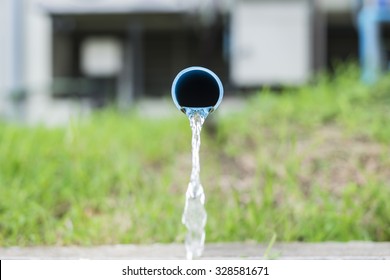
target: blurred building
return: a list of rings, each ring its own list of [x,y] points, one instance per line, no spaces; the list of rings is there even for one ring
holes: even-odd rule
[[[112,102],[124,107],[129,106],[136,98],[168,96],[173,78],[181,69],[193,65],[201,65],[210,68],[220,76],[228,92],[243,88],[250,88],[266,85],[298,85],[306,82],[316,70],[330,67],[333,61],[358,57],[358,38],[355,26],[358,1],[342,0],[188,0],[4,0],[0,2],[0,37],[3,41],[0,45],[0,115],[22,115],[33,108],[16,101],[28,98],[36,107],[50,99],[55,100],[41,110],[61,111],[65,102],[76,101],[98,107]]]

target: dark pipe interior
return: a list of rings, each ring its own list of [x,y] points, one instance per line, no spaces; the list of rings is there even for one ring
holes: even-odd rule
[[[200,70],[193,70],[183,74],[177,81],[175,91],[178,104],[182,107],[211,107],[215,106],[218,101],[220,95],[220,91],[218,83],[214,77],[210,74],[204,71]]]

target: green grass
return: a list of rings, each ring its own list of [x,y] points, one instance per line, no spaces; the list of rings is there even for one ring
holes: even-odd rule
[[[390,77],[384,77],[376,86],[366,86],[360,83],[356,66],[342,66],[334,76],[321,75],[310,85],[299,88],[286,89],[276,94],[266,89],[249,99],[245,111],[229,116],[217,116],[213,128],[208,121],[202,134],[201,159],[201,175],[206,194],[207,224],[207,242],[254,240],[265,243],[277,236],[277,241],[294,241],[363,240],[390,241],[390,89]],[[80,122],[73,122],[64,128],[27,127],[13,124],[0,123],[0,245],[45,245],[183,242],[186,230],[181,224],[181,216],[190,170],[190,128],[184,115],[178,113],[177,118],[145,119],[133,112],[121,113],[108,109]]]

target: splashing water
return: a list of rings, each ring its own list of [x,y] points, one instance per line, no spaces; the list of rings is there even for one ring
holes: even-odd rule
[[[213,110],[211,106],[204,108],[183,108],[183,112],[188,116],[192,132],[192,170],[190,180],[186,194],[186,200],[184,212],[181,220],[188,230],[185,243],[187,255],[187,259],[191,259],[200,257],[204,249],[205,235],[204,227],[206,226],[207,214],[204,207],[205,197],[204,191],[200,181],[200,163],[199,159],[200,141],[200,135],[202,126],[209,113]]]

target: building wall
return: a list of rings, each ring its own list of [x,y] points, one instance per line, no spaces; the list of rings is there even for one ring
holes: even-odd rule
[[[47,91],[50,85],[52,79],[51,74],[51,45],[51,22],[49,16],[40,9],[38,4],[40,0],[25,0],[25,47],[24,51],[25,55],[26,79],[26,87],[36,92],[36,91],[40,92]]]
[[[4,100],[3,100],[5,92],[6,82],[6,63],[7,65],[6,56],[6,52],[8,52],[6,44],[7,38],[7,32],[6,28],[8,24],[7,22],[8,18],[8,16],[6,12],[8,8],[7,6],[8,2],[6,1],[0,1],[0,115],[2,114],[1,113],[4,109]]]
[[[53,77],[78,77],[80,73],[77,65],[79,57],[76,53],[72,36],[83,36],[89,32],[94,33],[103,31],[107,34],[113,32],[121,38],[124,46],[130,49],[135,48],[134,41],[128,40],[129,32],[132,23],[139,23],[141,27],[140,32],[132,34],[140,37],[141,51],[135,52],[131,55],[124,55],[125,63],[131,63],[136,58],[142,69],[135,75],[137,69],[127,68],[118,79],[122,81],[129,81],[118,86],[118,90],[128,91],[137,96],[164,96],[169,95],[172,79],[182,68],[193,65],[202,65],[210,68],[219,75],[224,84],[228,86],[230,82],[229,75],[229,61],[225,60],[224,53],[224,28],[228,21],[219,18],[217,24],[209,26],[205,26],[201,19],[185,14],[169,14],[159,13],[146,15],[142,14],[130,14],[109,15],[101,14],[102,18],[92,15],[78,14],[76,25],[72,27],[78,30],[60,34],[53,26],[53,20],[46,11],[42,10],[40,4],[43,0],[0,0],[0,116],[4,115],[8,105],[5,97],[11,84],[11,59],[13,51],[11,25],[11,3],[18,1],[23,2],[22,19],[21,47],[22,51],[18,65],[22,71],[19,78],[22,87],[26,89],[31,103],[24,109],[27,113],[26,118],[31,120],[47,117],[42,115],[38,117],[31,113],[39,107],[42,112],[56,106],[47,105],[47,109],[42,109],[39,104],[49,104]],[[315,0],[319,8],[326,16],[324,33],[328,66],[335,58],[345,59],[350,53],[353,57],[357,52],[357,35],[353,26],[352,12],[354,1],[346,0]],[[230,4],[236,1],[250,1],[248,0],[227,0]],[[132,88],[130,83],[143,83]]]
[[[211,68],[227,82],[228,65],[223,56],[223,26],[220,18],[210,26],[205,27],[198,23],[193,23],[181,14],[159,15],[130,15],[93,15],[59,16],[53,18],[55,28],[53,34],[53,72],[54,78],[65,78],[76,79],[80,78],[89,80],[94,79],[81,71],[78,63],[82,60],[80,47],[86,39],[96,36],[109,36],[114,37],[121,42],[123,54],[123,61],[121,73],[108,78],[117,79],[118,97],[124,101],[128,98],[130,92],[135,98],[144,97],[154,97],[169,96],[172,80],[178,72],[184,68],[195,65],[202,65]],[[68,29],[59,28],[65,25],[73,26]]]
[[[230,55],[231,67],[231,78],[238,87],[254,87],[262,85],[298,85],[307,82],[313,71],[313,44],[312,35],[314,30],[312,6],[309,1],[296,0],[292,1],[238,1],[232,12],[231,29],[231,51]]]
[[[51,59],[50,54],[51,45],[50,19],[38,7],[38,0],[6,0],[0,2],[0,37],[2,41],[0,43],[0,98],[0,115],[12,118],[18,117],[22,114],[25,115],[27,109],[24,103],[20,100],[15,101],[10,96],[12,91],[14,97],[15,92],[24,92],[28,97],[38,94],[42,94],[49,89],[51,77],[50,64]]]
[[[24,61],[23,48],[24,40],[22,32],[24,28],[23,5],[23,1],[19,0],[7,0],[1,2],[0,11],[1,14],[0,19],[1,26],[0,33],[1,41],[0,64],[0,104],[0,115],[4,116],[17,115],[16,108],[10,100],[11,92],[13,97],[21,94],[24,83]]]

